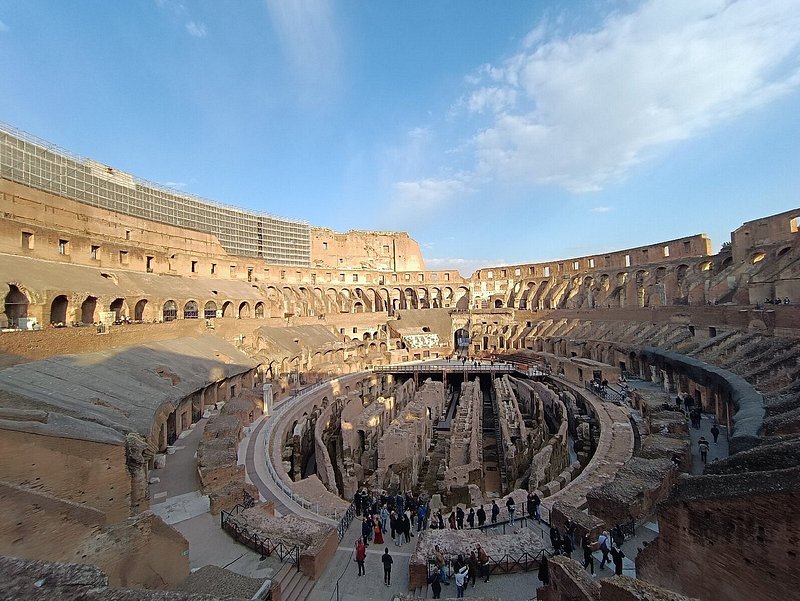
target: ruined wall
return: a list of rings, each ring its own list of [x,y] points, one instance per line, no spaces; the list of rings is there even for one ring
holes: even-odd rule
[[[383,436],[378,447],[378,461],[377,480],[379,487],[392,491],[399,492],[416,489],[421,465],[427,456],[432,437],[432,420],[441,414],[445,407],[444,383],[427,380],[414,395],[414,399],[403,408]]]
[[[126,519],[131,514],[131,478],[126,467],[126,450],[124,445],[107,444],[4,429],[0,429],[0,473],[6,482],[49,494],[55,497],[97,509],[105,515],[105,522],[110,523]]]
[[[351,230],[345,233],[338,233],[328,229],[315,227],[311,231],[311,261],[313,266],[324,268],[368,269],[394,272],[411,271],[425,271],[424,263],[418,243],[405,232],[380,232]]]
[[[97,565],[108,574],[111,586],[123,586],[157,588],[173,588],[189,574],[188,544],[181,534],[164,523],[158,516],[148,513],[114,524],[102,526],[104,514],[87,506],[57,498],[44,492],[16,486],[0,482],[0,511],[4,518],[0,526],[0,554],[32,559],[41,559]]]
[[[693,489],[698,493],[686,496],[678,495],[659,510],[659,537],[638,554],[636,561],[637,574],[642,578],[657,585],[705,600],[758,598],[777,601],[796,597],[800,581],[796,549],[800,528],[794,508],[800,506],[798,490],[798,469],[766,473],[695,477]]]
[[[449,451],[447,464],[446,481],[448,487],[461,486],[469,484],[476,484],[483,490],[483,470],[482,397],[479,379],[474,381],[462,383],[461,395],[456,412],[452,419]]]
[[[532,455],[537,448],[536,431],[527,427],[518,403],[514,388],[511,384],[508,375],[493,380],[493,384],[498,412],[498,422],[500,426],[502,442],[502,457],[506,464],[506,471],[509,484],[512,489],[516,488],[515,483],[522,478],[525,472],[530,466]]]

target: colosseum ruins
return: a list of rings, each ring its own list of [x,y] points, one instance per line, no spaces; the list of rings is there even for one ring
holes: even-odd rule
[[[526,588],[524,599],[567,600],[791,599],[799,588],[800,487],[800,209],[753,219],[737,228],[717,255],[702,233],[614,252],[545,262],[484,267],[465,278],[456,270],[428,270],[417,242],[404,232],[338,231],[221,204],[165,188],[3,126],[0,130],[0,272],[5,290],[0,340],[0,581],[12,599],[336,599],[344,569],[353,578],[349,549],[362,532],[364,516],[386,503],[415,522],[410,546],[394,548],[398,599],[428,598],[430,561],[438,544],[450,564],[482,544],[494,584]],[[605,530],[624,537],[625,569],[589,575],[577,558],[555,554],[550,530],[595,541]],[[228,546],[252,562],[253,570],[226,570]],[[716,431],[706,464],[700,462],[699,439]],[[535,578],[543,563],[549,566],[548,585]],[[528,505],[534,494],[541,500],[538,520]],[[504,598],[479,587],[472,597]],[[471,510],[479,508],[491,516],[476,522]],[[373,598],[368,589],[352,589],[359,598]]]

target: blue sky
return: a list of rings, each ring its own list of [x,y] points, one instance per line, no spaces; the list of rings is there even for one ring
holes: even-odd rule
[[[350,229],[405,230],[420,242],[428,268],[459,268],[466,276],[476,267],[574,257],[707,232],[716,250],[743,221],[797,208],[800,179],[800,4],[797,0],[699,0],[485,1],[149,0],[60,2],[0,0],[0,121],[126,172],[204,197],[344,231]]]

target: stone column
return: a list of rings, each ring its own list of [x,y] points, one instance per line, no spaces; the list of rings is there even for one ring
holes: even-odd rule
[[[262,385],[263,395],[263,414],[266,416],[270,416],[272,411],[273,403],[273,398],[272,383],[268,380]]]

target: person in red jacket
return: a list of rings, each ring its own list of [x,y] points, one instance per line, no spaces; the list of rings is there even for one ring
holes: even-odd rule
[[[355,550],[355,558],[358,565],[358,576],[365,575],[365,566],[364,566],[366,555],[366,547],[361,537],[356,543]]]

